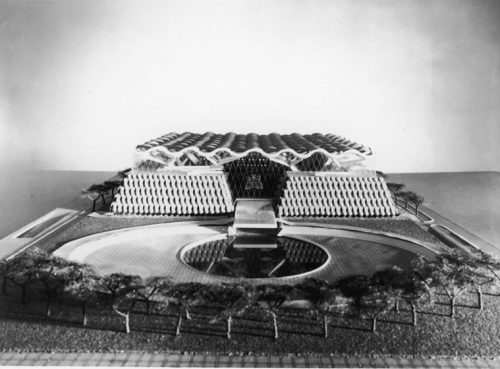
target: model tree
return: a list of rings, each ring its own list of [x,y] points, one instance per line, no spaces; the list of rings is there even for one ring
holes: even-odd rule
[[[405,185],[401,183],[396,183],[388,182],[386,183],[389,190],[393,195],[396,200],[397,197],[401,192]]]
[[[328,339],[329,331],[328,329],[332,316],[344,315],[351,307],[353,300],[345,296],[340,289],[332,286],[326,281],[315,279],[309,279],[295,287],[303,291],[305,297],[311,304],[313,315],[320,315],[323,319],[323,329],[324,337]]]
[[[455,301],[460,295],[469,289],[477,287],[477,280],[475,276],[476,272],[472,264],[469,256],[464,252],[455,251],[446,254],[442,254],[434,260],[427,260],[421,257],[415,259],[412,265],[414,270],[431,289],[443,289],[450,300],[450,317],[455,318]]]
[[[74,279],[79,273],[79,265],[77,264],[51,254],[39,251],[35,256],[33,256],[35,264],[34,271],[36,281],[42,285],[46,296],[46,317],[50,319],[51,311],[51,303],[59,291],[67,281]]]
[[[289,293],[291,289],[291,287],[284,285],[261,285],[257,287],[257,305],[261,311],[262,311],[266,314],[271,316],[273,320],[274,336],[275,339],[278,339],[279,335],[278,330],[277,315],[284,302],[286,301]]]
[[[69,298],[75,301],[80,305],[82,313],[82,322],[83,326],[87,326],[87,311],[89,304],[97,302],[97,291],[99,287],[99,276],[92,267],[85,265],[80,265],[78,274],[75,279],[67,280],[64,289]]]
[[[361,303],[358,307],[360,315],[369,317],[371,320],[371,331],[376,333],[377,322],[377,318],[382,314],[386,312],[393,307],[396,299],[394,294],[391,290],[390,286],[369,285],[361,298]]]
[[[125,275],[120,281],[120,287],[115,290],[114,297],[111,304],[113,311],[124,319],[125,328],[126,334],[130,333],[130,314],[137,302],[139,297],[138,292],[143,286],[143,280],[138,276],[133,276]]]
[[[332,288],[326,281],[312,278],[308,278],[303,282],[294,286],[292,291],[295,295],[294,298],[305,299],[309,304],[309,314],[316,318],[321,315],[323,319],[323,326],[324,336],[328,338],[328,327],[330,316],[330,305],[334,302],[335,296],[332,292]]]
[[[176,334],[178,337],[181,333],[182,319],[184,315],[187,320],[191,319],[190,309],[203,303],[203,290],[206,286],[200,283],[179,283],[170,288],[168,287],[159,288],[158,292],[160,296],[160,308],[163,310],[172,305],[176,307],[179,315],[176,330]]]
[[[6,290],[7,284],[9,271],[12,266],[12,263],[7,261],[8,260],[0,260],[0,272],[2,276],[2,295],[4,295],[8,292]]]
[[[410,306],[412,314],[412,325],[415,326],[417,325],[417,314],[418,312],[417,308],[429,305],[433,302],[433,291],[427,284],[420,280],[416,279],[411,279],[405,282],[401,287],[402,292],[401,296]]]
[[[330,321],[333,316],[337,316],[346,314],[350,309],[353,304],[353,299],[345,296],[340,289],[332,287],[328,290],[328,294],[320,307],[320,311],[321,311],[324,317],[324,337],[327,338],[328,336],[328,328]]]
[[[22,304],[26,304],[27,286],[37,281],[35,271],[36,273],[37,264],[40,259],[39,255],[43,252],[37,248],[31,248],[7,261],[4,270],[4,277],[12,283],[21,289],[21,300]]]
[[[403,200],[404,204],[406,210],[408,210],[408,206],[410,201],[411,201],[411,191],[401,191],[399,194],[400,198]]]
[[[125,168],[127,169],[119,170],[117,173],[118,176],[123,179],[127,177],[131,171],[133,169],[129,168]]]
[[[500,262],[499,260],[484,252],[478,250],[478,254],[475,255],[476,261],[476,270],[477,272],[475,276],[478,280],[476,285],[476,289],[478,297],[478,306],[482,311],[483,305],[482,290],[482,286],[488,284],[495,286],[498,286],[500,283],[500,278],[499,274],[500,270]]]
[[[108,189],[106,190],[111,191],[111,196],[114,197],[115,191],[118,188],[123,184],[123,180],[110,180],[106,181],[102,184]]]
[[[99,285],[101,289],[109,293],[109,300],[111,303],[121,294],[121,290],[126,289],[133,283],[137,276],[133,276],[122,273],[113,273],[102,276],[99,280]]]
[[[478,297],[478,308],[482,311],[483,303],[482,286],[486,284],[498,284],[499,280],[497,273],[500,268],[500,262],[496,259],[485,253],[479,250],[478,250],[473,253],[465,252],[456,252],[448,254],[444,254],[443,257],[447,262],[455,267],[468,281],[470,287],[475,289]]]
[[[226,335],[228,339],[231,339],[232,318],[235,316],[240,316],[255,305],[256,301],[255,287],[245,284],[224,284],[221,286],[213,285],[205,287],[203,294],[204,303],[205,302],[212,306],[217,306],[219,309],[215,316],[210,322],[211,323],[217,322],[223,319],[226,320]]]
[[[96,203],[99,198],[102,198],[102,201],[104,205],[106,204],[105,195],[109,190],[108,186],[107,186],[103,184],[92,184],[88,189],[84,190],[81,191],[81,196],[85,198],[85,197],[88,198],[93,201],[93,204],[92,211],[96,211]]]
[[[413,203],[415,207],[415,215],[419,216],[418,215],[418,212],[419,208],[424,202],[425,200],[423,196],[419,195],[414,192],[409,192],[408,195],[410,201],[413,202]]]
[[[363,297],[367,292],[370,285],[370,281],[368,277],[364,275],[355,275],[346,277],[339,280],[334,283],[334,286],[338,288],[343,294],[345,296],[353,299],[354,305],[356,307],[361,307]]]
[[[385,288],[387,289],[387,292],[392,294],[394,299],[394,308],[395,312],[399,312],[399,301],[402,297],[402,286],[406,277],[405,272],[400,268],[396,266],[389,268],[378,271],[371,277],[370,283],[373,285]]]
[[[146,303],[146,314],[150,316],[150,307],[152,298],[157,294],[160,289],[164,291],[170,289],[172,286],[172,281],[170,277],[153,276],[145,279],[144,284],[138,292],[139,297]]]

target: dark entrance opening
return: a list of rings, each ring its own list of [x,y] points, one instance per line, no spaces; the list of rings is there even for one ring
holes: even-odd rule
[[[253,152],[240,159],[228,163],[224,165],[224,170],[227,174],[228,178],[228,182],[232,192],[233,198],[271,198],[276,199],[285,180],[286,172],[290,170],[288,166],[280,164],[270,160],[258,152]]]

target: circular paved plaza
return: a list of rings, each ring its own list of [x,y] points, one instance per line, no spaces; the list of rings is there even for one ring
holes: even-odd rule
[[[191,267],[182,260],[181,253],[193,245],[220,239],[227,234],[227,226],[212,226],[161,224],[157,225],[129,228],[101,233],[75,240],[64,245],[54,254],[78,262],[93,265],[99,273],[105,274],[117,272],[140,276],[144,278],[152,276],[169,276],[176,282],[197,282],[208,283],[231,282],[240,279],[232,277],[209,274]],[[333,281],[346,276],[358,274],[370,275],[377,271],[393,266],[407,268],[418,253],[432,259],[434,252],[412,239],[365,230],[353,230],[298,226],[284,226],[279,236],[305,241],[321,248],[328,254],[328,261],[315,270],[295,276],[276,278],[253,278],[248,280],[254,283],[295,283],[307,277],[311,277]]]

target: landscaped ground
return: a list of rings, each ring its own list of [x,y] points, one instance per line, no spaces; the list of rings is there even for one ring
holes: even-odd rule
[[[325,353],[346,354],[433,355],[499,357],[500,353],[500,295],[485,295],[485,307],[483,311],[478,310],[475,293],[458,300],[457,318],[453,320],[448,317],[449,308],[445,296],[440,296],[440,302],[418,313],[418,327],[410,326],[411,316],[407,305],[401,303],[401,310],[398,314],[391,312],[381,317],[376,333],[370,333],[370,321],[352,317],[334,318],[330,326],[330,337],[324,339],[321,322],[298,316],[293,310],[278,317],[280,337],[277,341],[273,337],[272,321],[269,317],[248,315],[234,320],[232,339],[228,341],[225,335],[225,322],[209,324],[210,315],[208,310],[199,310],[193,314],[193,321],[184,321],[180,337],[174,336],[178,313],[172,310],[164,315],[146,316],[141,305],[131,317],[132,334],[124,334],[122,320],[106,307],[92,309],[89,316],[89,327],[83,328],[80,323],[81,313],[79,308],[64,308],[60,303],[53,308],[54,315],[49,321],[44,316],[43,297],[30,293],[30,300],[27,306],[20,305],[17,288],[9,286],[9,297],[2,296],[0,303],[0,350],[59,351],[106,351],[129,350],[170,352],[174,351],[189,352],[250,353]]]
[[[97,233],[118,229],[155,224],[168,223],[191,220],[200,218],[179,217],[99,217],[85,216],[58,233],[48,237],[37,244],[37,246],[48,251],[53,251],[65,243],[79,238]],[[365,228],[394,233],[414,238],[420,241],[433,244],[439,247],[446,247],[443,243],[429,233],[425,231],[412,221],[405,219],[346,219],[304,218],[290,218],[290,221],[297,222],[301,222],[338,225],[342,225]]]
[[[419,355],[480,356],[500,356],[500,295],[495,291],[484,296],[485,307],[481,312],[477,307],[476,295],[472,293],[458,299],[456,319],[448,318],[449,308],[447,299],[443,294],[434,305],[423,308],[418,315],[418,327],[411,326],[411,315],[409,307],[402,303],[400,313],[389,312],[380,318],[376,333],[370,332],[370,321],[353,316],[337,317],[331,321],[329,338],[323,338],[322,322],[312,320],[292,311],[278,317],[280,336],[278,340],[273,339],[272,320],[268,316],[250,315],[234,319],[232,340],[228,341],[225,335],[225,322],[209,325],[210,311],[205,309],[195,311],[192,321],[184,321],[181,336],[175,337],[175,328],[178,316],[176,311],[146,316],[140,303],[131,317],[132,334],[123,333],[122,320],[106,306],[90,309],[88,328],[81,327],[81,313],[79,307],[69,307],[60,303],[55,306],[50,321],[44,317],[44,298],[33,292],[29,293],[30,300],[26,306],[19,304],[19,290],[10,284],[7,295],[0,298],[0,350],[63,351],[103,351],[136,350],[170,352],[176,351],[234,353],[330,353],[350,355],[357,354]],[[128,218],[84,217],[59,233],[40,242],[38,246],[53,251],[66,242],[88,235],[109,230],[186,219],[164,218]],[[442,246],[440,242],[411,221],[405,220],[369,220],[348,219],[344,220],[325,220],[326,223],[356,226],[397,233]],[[306,222],[323,220],[317,219],[300,219]]]
[[[107,274],[119,272],[139,275],[144,278],[151,276],[167,276],[178,282],[220,283],[234,281],[234,279],[222,278],[193,269],[179,260],[178,255],[184,247],[193,242],[201,242],[212,237],[224,237],[227,232],[227,227],[176,226],[166,225],[167,226],[142,227],[120,231],[83,239],[65,245],[54,252],[58,256],[82,263],[93,265],[100,274]],[[396,247],[370,240],[352,238],[348,233],[333,229],[325,229],[320,234],[317,228],[287,226],[285,230],[288,237],[297,238],[321,246],[330,257],[326,264],[320,268],[309,271],[308,276],[333,282],[342,277],[362,274],[371,275],[377,271],[396,265],[403,269],[407,269],[417,253],[432,258],[435,254],[427,248],[412,244]],[[306,278],[298,272],[285,279],[272,279],[272,283],[297,283]],[[290,253],[286,258],[305,258],[304,248],[289,248]],[[202,257],[208,262],[211,257],[218,257],[216,253],[211,255],[205,252]],[[368,233],[367,237],[375,237]]]
[[[44,239],[35,245],[47,251],[51,252],[68,242],[83,237],[102,232],[118,229],[148,225],[166,223],[183,222],[187,221],[205,219],[203,220],[220,219],[222,223],[225,218],[173,217],[109,217],[101,216],[97,217],[91,216],[83,216],[67,227],[60,231]]]

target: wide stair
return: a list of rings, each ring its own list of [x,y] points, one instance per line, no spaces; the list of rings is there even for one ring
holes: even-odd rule
[[[279,231],[272,203],[272,199],[237,199],[233,226],[228,228],[228,234],[232,239],[232,244],[234,248],[277,248],[276,237]]]

